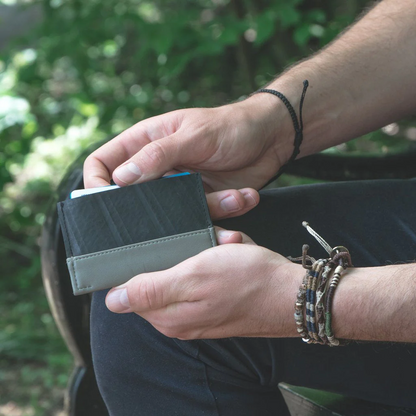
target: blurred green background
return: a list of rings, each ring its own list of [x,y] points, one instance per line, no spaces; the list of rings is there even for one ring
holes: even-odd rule
[[[71,367],[71,359],[53,322],[43,291],[40,271],[39,236],[51,192],[58,184],[70,162],[91,143],[111,137],[146,117],[186,106],[216,106],[241,98],[263,85],[290,64],[307,56],[330,41],[364,9],[367,0],[155,0],[44,0],[19,2],[0,0],[0,363],[0,415],[59,415],[62,408],[62,397]],[[340,153],[373,152],[393,152],[406,149],[416,137],[414,122],[387,126],[384,130],[327,151]],[[280,180],[283,185],[300,181],[286,176]]]

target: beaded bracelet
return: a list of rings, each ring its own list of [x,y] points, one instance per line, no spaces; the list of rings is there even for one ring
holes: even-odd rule
[[[316,260],[309,256],[307,253],[309,246],[305,245],[302,248],[302,257],[294,258],[289,257],[290,260],[297,261],[302,260],[302,265],[307,271],[299,289],[295,305],[295,313],[294,315],[298,333],[302,338],[304,342],[334,346],[345,345],[346,341],[335,338],[332,328],[332,307],[334,294],[342,275],[346,268],[352,266],[349,250],[342,246],[332,247],[310,227],[308,223],[304,221],[303,225],[314,238],[320,243],[330,256],[329,258]]]
[[[304,322],[304,313],[303,311],[305,303],[306,291],[306,285],[309,275],[313,271],[309,270],[306,274],[300,287],[297,295],[297,299],[295,305],[295,312],[294,316],[298,334],[302,337],[303,341],[308,343],[312,342],[309,337],[307,329]]]
[[[295,311],[294,316],[298,334],[302,337],[303,341],[309,343],[313,343],[309,336],[307,327],[304,322],[304,308],[305,304],[308,278],[315,272],[312,270],[312,266],[307,264],[309,260],[309,262],[314,264],[316,262],[314,258],[310,257],[307,253],[309,246],[305,244],[302,248],[302,256],[297,258],[293,258],[289,257],[289,259],[293,261],[297,261],[301,260],[304,268],[308,270],[305,275],[299,289],[295,305]]]

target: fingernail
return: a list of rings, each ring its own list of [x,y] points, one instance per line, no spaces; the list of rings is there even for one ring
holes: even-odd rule
[[[120,167],[116,169],[114,173],[117,178],[121,181],[127,184],[131,183],[135,181],[141,176],[141,172],[139,168],[132,162],[129,163]]]
[[[127,293],[127,289],[116,289],[109,293],[109,294],[106,299],[106,304],[108,308],[109,309],[114,312],[120,312],[125,311],[130,308],[129,300],[128,297]]]
[[[235,231],[222,230],[219,230],[218,232],[218,236],[222,238],[230,238],[233,234],[237,234],[236,233]]]
[[[248,207],[250,207],[256,205],[257,203],[253,196],[249,193],[243,193],[244,198],[245,198],[247,208]]]
[[[220,201],[220,205],[223,210],[231,212],[236,211],[240,209],[240,206],[236,198],[232,195],[230,196],[229,196]]]

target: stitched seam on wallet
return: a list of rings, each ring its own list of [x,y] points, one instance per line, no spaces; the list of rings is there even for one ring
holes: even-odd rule
[[[152,242],[140,243],[136,244],[126,247],[116,248],[118,249],[107,250],[103,253],[104,252],[89,255],[85,257],[79,258],[74,258],[71,262],[72,267],[74,275],[75,282],[78,290],[93,288],[94,286],[79,287],[77,276],[77,272],[75,267],[75,263],[77,263],[83,260],[108,254],[123,251],[130,250],[135,248],[158,244],[165,242],[179,239],[184,238],[195,235],[204,234],[208,233],[212,243],[211,233],[207,230],[199,231],[188,233],[184,235],[177,236],[168,238],[161,240]]]
[[[60,202],[59,206],[61,210],[62,214],[63,221],[64,225],[64,229],[69,246],[69,250],[72,258],[73,255],[73,252],[71,244],[70,236],[67,229],[67,222],[64,209],[64,205],[63,202]]]
[[[80,287],[77,277],[77,274],[75,266],[75,261],[71,261],[71,264],[74,276],[75,284],[77,290],[83,290],[88,289],[94,287],[92,286]]]
[[[209,235],[211,243],[212,248],[213,247],[215,246],[213,237],[213,233],[211,232],[215,229],[213,227],[209,227]]]
[[[206,203],[206,199],[204,202],[205,193],[203,193],[201,192],[202,184],[202,178],[200,174],[199,173],[200,179],[200,181],[197,181],[197,185],[198,191],[201,201],[205,215],[206,226],[209,227],[211,225],[209,220],[210,218],[209,213],[207,209]]]

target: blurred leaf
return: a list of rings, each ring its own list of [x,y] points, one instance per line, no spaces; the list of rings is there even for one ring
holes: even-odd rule
[[[293,37],[295,42],[298,46],[302,46],[306,45],[310,38],[311,36],[310,27],[311,26],[307,23],[296,28],[294,32]]]
[[[224,45],[230,45],[238,43],[239,38],[243,33],[246,28],[246,26],[244,23],[236,21],[230,21],[225,25],[218,38],[219,42]]]
[[[299,2],[293,1],[291,2],[279,2],[274,9],[276,12],[277,17],[281,22],[282,28],[285,29],[297,24],[301,20],[301,15],[296,8],[296,4]]]
[[[306,16],[307,20],[311,22],[324,23],[326,22],[326,14],[324,10],[318,9],[313,9],[308,12]]]
[[[273,35],[275,27],[275,15],[271,11],[267,11],[259,15],[256,19],[256,24],[257,36],[255,42],[257,45],[261,45]]]

